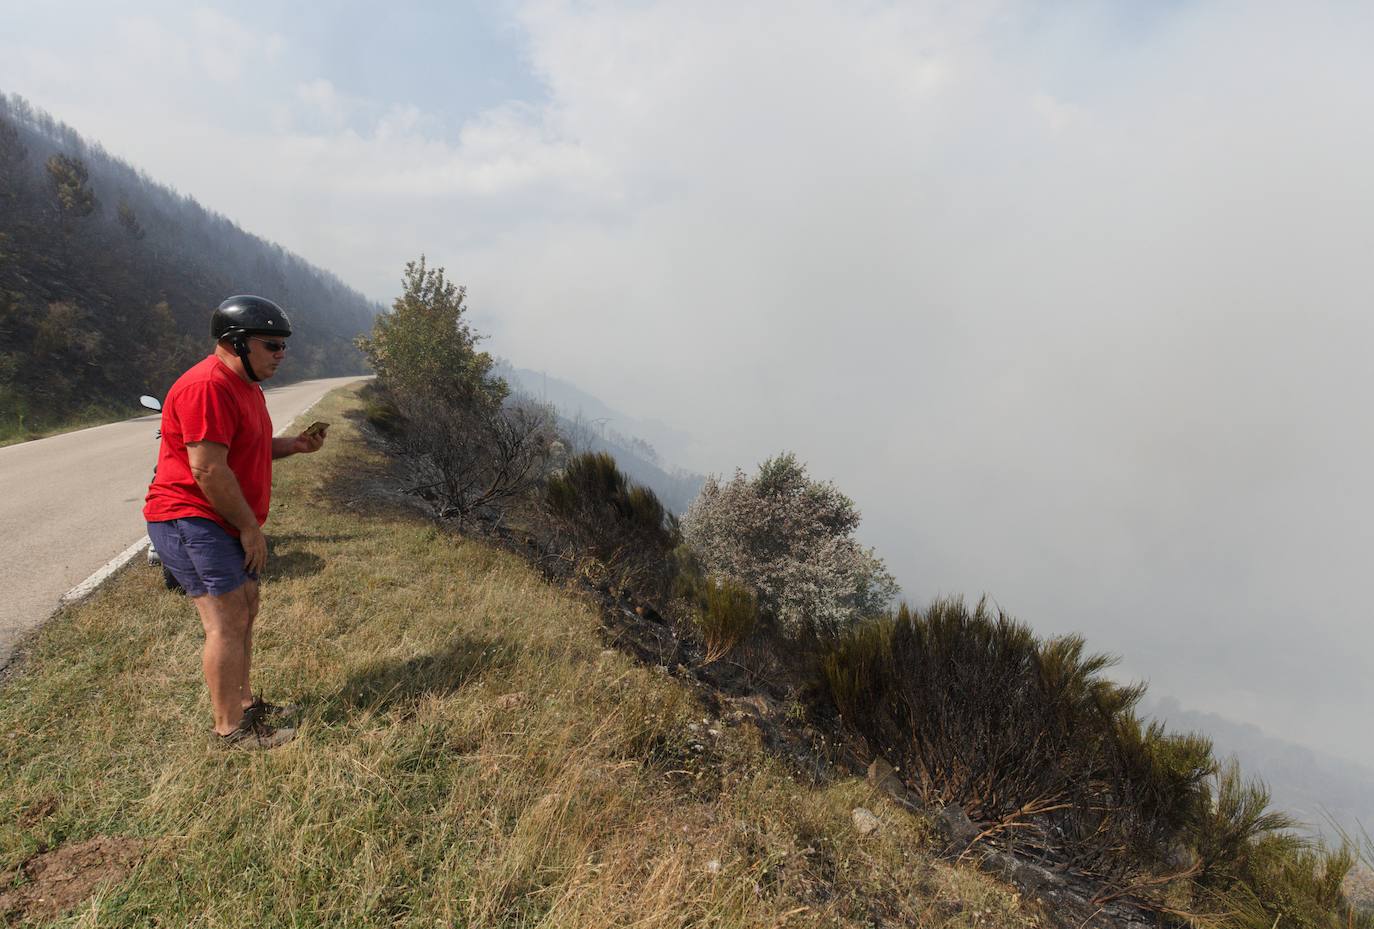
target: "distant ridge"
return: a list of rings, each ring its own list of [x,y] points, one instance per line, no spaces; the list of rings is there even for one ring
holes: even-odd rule
[[[617,410],[573,384],[542,372],[515,367],[502,359],[494,371],[515,389],[533,398],[553,405],[562,420],[560,433],[574,437],[589,450],[609,452],[628,476],[653,490],[667,508],[676,514],[682,514],[698,494],[705,481],[704,476],[683,469],[676,464],[692,440],[688,434],[659,421],[636,418]]]
[[[1199,731],[1212,740],[1217,758],[1236,757],[1246,775],[1261,778],[1271,791],[1273,806],[1289,813],[1328,839],[1338,839],[1332,821],[1353,837],[1359,837],[1361,828],[1374,831],[1374,769],[1264,734],[1259,728],[1217,714],[1187,710],[1175,698],[1163,697],[1149,702],[1143,708],[1148,714],[1166,723],[1171,731]]]
[[[352,342],[382,308],[332,275],[159,183],[19,97],[0,93],[0,437],[100,410],[114,412],[128,408],[140,393],[162,394],[175,376],[209,350],[207,327],[210,310],[231,293],[257,292],[282,304],[296,327],[287,374],[292,378],[363,373],[366,366]]]

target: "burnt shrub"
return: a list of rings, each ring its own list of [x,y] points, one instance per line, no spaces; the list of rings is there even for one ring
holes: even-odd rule
[[[1160,726],[1144,726],[1132,713],[1144,687],[1117,684],[1102,674],[1114,661],[1107,656],[1085,654],[1083,639],[1072,635],[1041,641],[1024,625],[980,602],[972,612],[960,600],[943,600],[919,614],[905,606],[892,615],[859,625],[834,645],[823,661],[831,695],[846,721],[902,770],[906,783],[928,803],[960,805],[974,819],[991,824],[992,834],[1000,842],[1052,843],[1071,863],[1100,872],[1118,873],[1163,858],[1203,800],[1202,784],[1213,769],[1210,743],[1200,737],[1166,735]]]
[[[1160,722],[1145,723],[1133,712],[1145,687],[1122,685],[1104,676],[1114,659],[1085,653],[1083,639],[1073,635],[1040,640],[1025,626],[980,602],[971,612],[960,600],[942,600],[920,613],[907,608],[858,625],[834,642],[822,659],[830,696],[847,724],[898,767],[906,784],[931,805],[956,804],[985,826],[984,839],[1041,856],[1107,882],[1104,899],[1127,898],[1140,905],[1225,928],[1374,926],[1374,917],[1357,915],[1343,895],[1342,884],[1355,856],[1349,843],[1331,850],[1299,837],[1290,818],[1269,808],[1269,794],[1259,782],[1243,780],[1236,765],[1218,766],[1209,741],[1200,735],[1168,733]]]
[[[560,474],[553,475],[547,484],[546,499],[551,510],[566,519],[579,523],[595,536],[603,536],[611,543],[623,541],[628,537],[651,542],[661,549],[671,547],[672,533],[669,515],[652,490],[633,483],[619,469],[613,457],[605,452],[587,452],[570,458]]]
[[[403,396],[396,404],[403,425],[394,443],[409,474],[408,492],[427,501],[439,517],[463,522],[473,517],[498,523],[509,506],[535,493],[546,474],[556,439],[552,413],[546,408],[512,398],[499,404],[456,405],[432,393]]]
[[[572,549],[593,554],[622,585],[649,586],[654,594],[667,592],[674,569],[669,554],[678,542],[677,522],[652,491],[631,481],[619,469],[613,457],[605,452],[588,452],[571,457],[562,470],[549,478],[545,490],[545,501],[550,512],[565,526]]]

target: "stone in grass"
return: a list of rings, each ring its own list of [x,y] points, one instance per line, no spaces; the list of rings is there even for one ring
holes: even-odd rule
[[[936,828],[945,841],[945,853],[957,856],[967,850],[980,835],[979,827],[971,821],[963,809],[956,804],[951,804],[940,810],[935,819]]]
[[[868,768],[867,779],[870,785],[891,795],[905,795],[906,789],[895,769],[886,759],[879,755],[874,757]]]
[[[879,819],[868,809],[860,807],[852,810],[852,820],[855,830],[861,835],[868,835],[878,830],[881,824]]]
[[[881,756],[875,756],[868,769],[867,778],[870,785],[884,793],[912,812],[927,812],[917,795],[908,789],[902,781],[895,768]]]

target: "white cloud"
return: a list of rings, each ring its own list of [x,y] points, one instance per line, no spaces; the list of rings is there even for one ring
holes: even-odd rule
[[[275,59],[287,48],[284,37],[247,26],[236,18],[209,7],[198,7],[191,11],[191,34],[195,49],[196,60],[210,79],[219,84],[231,84],[242,79],[247,70],[261,68]]]
[[[1082,114],[1081,108],[1071,103],[1060,100],[1049,94],[1042,91],[1035,94],[1031,99],[1031,105],[1035,112],[1043,118],[1048,126],[1053,130],[1061,130],[1067,127]]]
[[[427,125],[430,120],[419,107],[412,104],[391,105],[376,124],[375,135],[378,142],[385,143],[402,140],[408,137],[427,134]]]
[[[346,126],[355,104],[339,92],[329,80],[322,78],[316,78],[296,84],[295,93],[296,100],[303,106],[302,115],[308,123],[319,123],[330,129],[339,130]]]

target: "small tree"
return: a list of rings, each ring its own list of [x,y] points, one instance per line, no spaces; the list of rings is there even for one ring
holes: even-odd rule
[[[16,195],[14,189],[17,185],[20,164],[27,158],[27,149],[22,143],[18,129],[8,120],[0,118],[0,198],[13,199]]]
[[[403,277],[403,291],[393,304],[393,312],[376,318],[371,336],[358,338],[357,343],[377,375],[380,384],[400,398],[422,398],[456,408],[497,407],[509,392],[505,382],[490,375],[493,358],[475,347],[480,339],[464,319],[466,289],[446,279],[444,268],[428,268],[423,254],[419,260],[407,263]]]
[[[139,240],[145,238],[146,232],[138,220],[135,212],[126,200],[121,197],[117,209],[117,218],[120,225],[132,239]]]
[[[405,266],[402,292],[393,305],[393,312],[376,319],[371,336],[357,342],[376,372],[382,396],[373,402],[369,418],[396,446],[411,475],[407,491],[428,501],[440,518],[498,517],[504,506],[532,491],[545,476],[556,442],[552,409],[530,402],[509,402],[506,382],[492,375],[493,358],[475,347],[480,339],[464,319],[466,289],[446,279],[444,268],[429,268],[423,255]]]
[[[683,535],[710,576],[739,581],[757,593],[760,609],[774,617],[784,632],[832,637],[863,617],[882,611],[896,594],[898,585],[872,550],[861,547],[853,537],[862,517],[854,504],[831,483],[812,481],[794,454],[784,453],[764,462],[753,480],[739,470],[727,484],[711,477],[682,520]]]
[[[81,159],[55,153],[47,160],[46,169],[61,211],[65,215],[80,217],[90,215],[97,207],[97,200],[94,193],[88,185],[89,174],[85,164]]]

